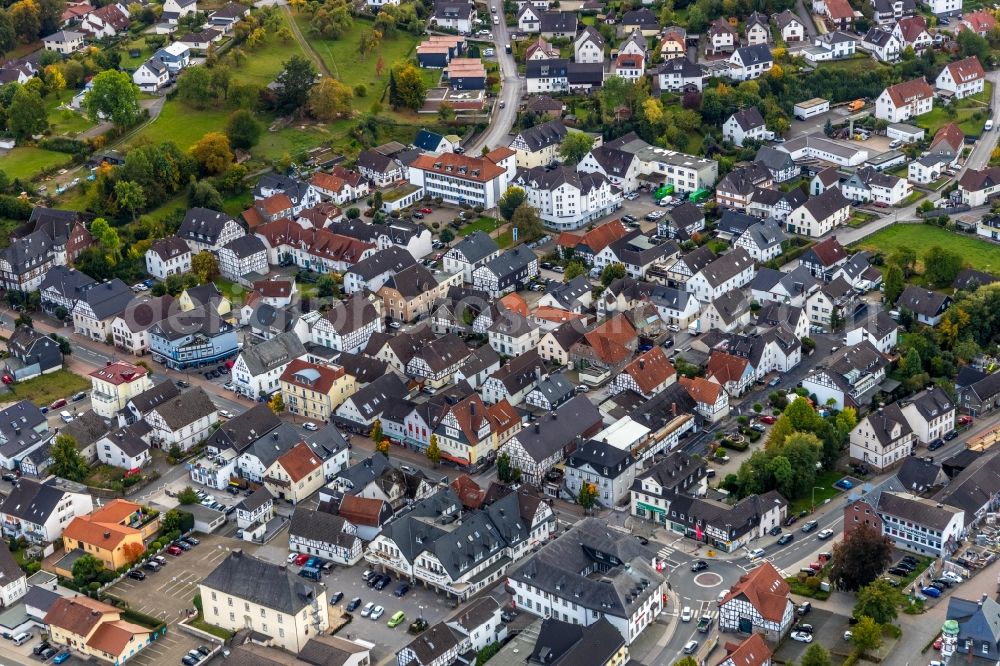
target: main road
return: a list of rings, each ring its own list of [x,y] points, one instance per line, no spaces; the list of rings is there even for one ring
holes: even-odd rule
[[[472,155],[478,154],[484,146],[491,150],[507,145],[506,139],[515,121],[519,104],[522,94],[522,82],[518,75],[513,53],[508,53],[506,48],[510,41],[509,31],[504,19],[502,0],[491,0],[491,16],[499,18],[499,23],[492,26],[497,61],[500,66],[502,85],[500,95],[493,107],[487,129],[465,146],[466,153]]]

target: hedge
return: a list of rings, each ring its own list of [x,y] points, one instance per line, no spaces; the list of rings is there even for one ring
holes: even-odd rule
[[[52,137],[43,139],[39,143],[39,147],[47,150],[75,155],[82,155],[89,151],[88,145],[81,141],[65,137]]]

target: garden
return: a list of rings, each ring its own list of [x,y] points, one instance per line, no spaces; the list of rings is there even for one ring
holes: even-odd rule
[[[897,224],[885,228],[866,238],[857,244],[860,249],[889,255],[899,248],[928,248],[937,246],[960,255],[971,268],[996,274],[1000,271],[1000,247],[978,239],[973,236],[963,235],[945,228],[926,224]]]

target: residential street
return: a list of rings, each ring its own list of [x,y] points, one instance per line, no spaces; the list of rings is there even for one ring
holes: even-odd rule
[[[488,127],[484,133],[474,138],[472,142],[465,146],[466,154],[478,156],[484,146],[491,150],[507,146],[506,138],[514,124],[521,99],[524,93],[522,80],[518,76],[514,56],[506,51],[509,38],[508,28],[503,19],[503,3],[498,0],[492,0],[492,6],[497,7],[498,13],[493,15],[502,17],[500,23],[491,27],[494,38],[494,45],[497,61],[500,65],[502,83],[500,95],[494,105]]]

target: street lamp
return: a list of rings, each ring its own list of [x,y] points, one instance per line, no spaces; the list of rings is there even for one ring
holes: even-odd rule
[[[814,513],[815,509],[815,490],[818,489],[823,490],[826,488],[822,487],[813,486],[812,491],[812,510]]]

